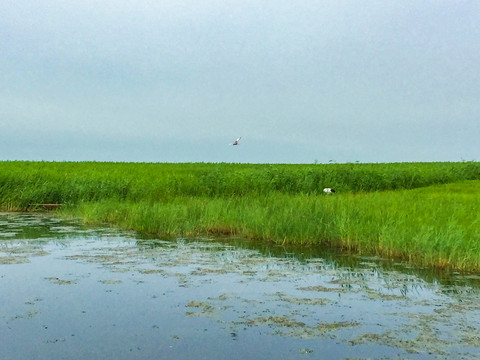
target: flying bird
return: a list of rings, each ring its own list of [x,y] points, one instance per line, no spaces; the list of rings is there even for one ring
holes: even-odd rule
[[[241,137],[238,138],[234,141],[232,145],[235,145],[233,146],[238,145],[239,145],[239,140],[240,142]]]

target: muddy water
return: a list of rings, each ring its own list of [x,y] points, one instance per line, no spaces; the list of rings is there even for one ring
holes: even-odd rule
[[[341,257],[308,249],[298,251],[276,247],[256,247],[240,239],[218,240],[209,239],[168,241],[142,238],[135,234],[104,228],[86,228],[77,222],[60,220],[44,214],[0,214],[0,359],[345,359],[476,359],[480,358],[480,277],[453,275],[443,279],[425,270],[408,268],[378,259]]]

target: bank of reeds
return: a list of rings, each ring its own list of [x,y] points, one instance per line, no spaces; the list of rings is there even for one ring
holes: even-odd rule
[[[63,203],[63,213],[83,216],[88,222],[106,222],[160,236],[238,235],[260,240],[311,245],[326,245],[361,254],[376,255],[405,259],[417,264],[470,271],[480,271],[480,181],[467,181],[480,178],[480,164],[473,162],[468,163],[295,165],[187,164],[60,163],[4,162],[0,164],[0,202],[4,209],[26,209],[30,203]],[[337,188],[338,196],[324,196],[321,191],[326,186]]]
[[[409,189],[466,180],[480,179],[480,162],[442,163],[347,164],[288,165],[284,164],[221,164],[198,163],[177,164],[157,163],[43,162],[15,162],[0,162],[0,205],[23,209],[30,203],[68,203],[73,204],[89,201],[98,201],[104,199],[161,201],[181,196],[223,197],[252,195],[257,196],[265,196],[272,192],[288,194],[321,194],[323,187],[334,187],[339,193],[355,192],[366,192],[405,189]]]
[[[167,202],[135,202],[112,200],[85,204],[78,210],[88,221],[114,223],[123,227],[168,237],[214,235],[237,235],[262,240],[310,245],[332,246],[349,252],[408,260],[416,264],[469,271],[480,271],[480,180],[461,183],[428,187],[423,189],[325,196],[297,195],[274,193],[264,196],[250,196],[231,198],[178,197]]]

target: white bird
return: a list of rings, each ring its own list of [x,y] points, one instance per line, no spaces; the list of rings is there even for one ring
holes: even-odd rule
[[[238,138],[234,141],[232,145],[239,145],[239,140],[240,142],[241,137]]]
[[[337,192],[332,188],[324,188],[323,191],[326,194],[334,194]]]

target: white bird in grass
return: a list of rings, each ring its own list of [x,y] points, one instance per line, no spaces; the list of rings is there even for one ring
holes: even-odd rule
[[[239,140],[240,142],[241,137],[238,138],[234,141],[232,145],[235,145],[233,146],[238,145],[239,145]]]
[[[337,192],[332,188],[324,188],[323,191],[326,194],[334,194]]]

